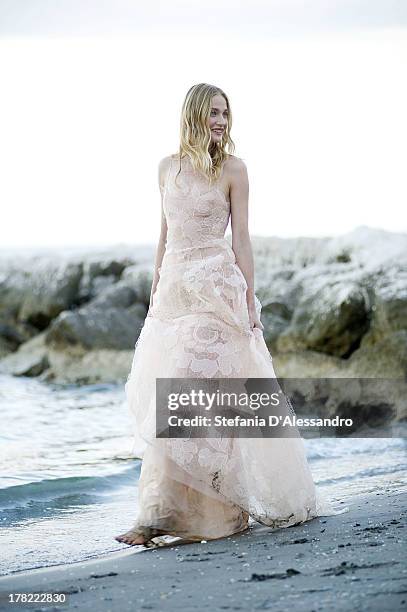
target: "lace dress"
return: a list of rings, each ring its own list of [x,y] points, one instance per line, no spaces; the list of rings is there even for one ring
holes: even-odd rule
[[[276,378],[271,358],[260,329],[250,329],[246,300],[247,282],[236,261],[234,252],[224,235],[230,218],[230,203],[219,185],[222,175],[211,188],[206,177],[194,169],[188,156],[181,159],[182,170],[174,183],[180,160],[172,157],[164,189],[163,206],[168,228],[166,248],[153,301],[136,344],[132,365],[125,387],[128,406],[134,421],[134,454],[143,459],[138,490],[138,512],[135,527],[147,535],[163,533],[195,540],[224,537],[246,529],[250,519],[272,527],[287,527],[316,517],[345,512],[348,508],[338,511],[317,492],[307,461],[302,437],[278,438],[155,438],[156,378]],[[260,317],[261,304],[255,296],[256,309]]]

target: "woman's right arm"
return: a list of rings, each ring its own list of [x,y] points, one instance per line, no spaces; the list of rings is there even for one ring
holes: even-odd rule
[[[161,266],[166,247],[167,231],[167,223],[163,207],[164,183],[169,167],[170,159],[167,157],[161,160],[158,167],[158,180],[161,197],[161,226],[159,239],[156,251],[153,280],[150,296],[150,301],[149,308],[151,308],[153,303],[153,296],[159,280],[159,269]]]

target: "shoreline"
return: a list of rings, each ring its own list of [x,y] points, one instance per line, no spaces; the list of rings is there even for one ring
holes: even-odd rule
[[[75,607],[81,610],[106,611],[143,609],[156,610],[168,609],[201,610],[206,608],[239,610],[270,609],[283,612],[289,606],[293,611],[328,610],[401,610],[407,607],[406,519],[407,515],[407,491],[392,493],[384,491],[348,498],[349,513],[316,518],[303,524],[287,528],[272,529],[257,523],[246,532],[205,543],[185,543],[181,540],[153,549],[125,547],[121,550],[84,561],[17,572],[0,577],[0,610],[38,609],[42,606],[54,610]],[[8,592],[38,593],[51,591],[69,593],[66,604],[8,604],[6,597]]]

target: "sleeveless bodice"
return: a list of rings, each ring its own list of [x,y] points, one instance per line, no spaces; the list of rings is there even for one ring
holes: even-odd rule
[[[182,159],[182,168],[175,182],[180,162],[172,157],[164,186],[163,209],[167,223],[167,240],[161,265],[158,270],[159,280],[149,315],[158,319],[173,322],[171,329],[181,326],[184,330],[187,319],[192,325],[226,326],[233,326],[239,335],[253,335],[250,329],[246,299],[247,282],[236,261],[236,257],[231,245],[225,234],[231,211],[230,201],[226,197],[220,185],[224,167],[219,178],[210,185],[209,179],[201,172],[194,169],[188,156]],[[256,308],[262,309],[256,297]]]
[[[179,160],[171,159],[163,194],[163,208],[167,223],[167,252],[180,251],[186,249],[203,247],[225,240],[224,236],[230,218],[230,204],[219,184],[223,173],[223,167],[220,178],[210,186],[208,178],[202,173],[194,169],[189,157],[185,156],[181,161],[181,171],[176,178],[179,168]]]

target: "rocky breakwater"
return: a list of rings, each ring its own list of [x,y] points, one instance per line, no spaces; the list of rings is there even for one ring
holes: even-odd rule
[[[130,368],[134,346],[147,312],[151,287],[153,247],[145,249],[125,246],[102,251],[46,252],[3,256],[0,261],[0,371],[14,375],[37,376],[44,380],[63,383],[121,382]]]
[[[255,261],[255,289],[263,307],[264,336],[272,355],[278,377],[307,378],[376,378],[405,380],[407,373],[407,235],[372,229],[363,226],[345,235],[333,238],[252,238]],[[74,383],[123,382],[129,371],[135,343],[147,312],[152,277],[154,250],[123,246],[101,251],[77,252],[63,255],[55,252],[0,256],[0,371],[16,375],[38,376],[45,380]],[[406,407],[393,398],[389,406],[380,406],[383,422],[406,419]],[[297,395],[298,405],[310,399],[301,388]],[[367,402],[366,394],[362,389],[363,403]],[[339,412],[345,414],[350,404]]]
[[[363,422],[385,427],[392,423],[400,423],[407,418],[406,388],[407,372],[407,235],[377,230],[362,226],[347,234],[333,238],[299,238],[295,239],[259,238],[253,241],[256,255],[256,292],[263,305],[262,320],[265,327],[264,336],[272,355],[277,376],[313,379],[346,379],[320,389],[301,381],[294,381],[286,389],[293,393],[294,405],[297,409],[312,403],[318,414],[347,417],[358,411]],[[375,378],[379,385],[370,380]]]

